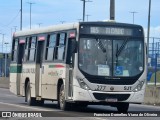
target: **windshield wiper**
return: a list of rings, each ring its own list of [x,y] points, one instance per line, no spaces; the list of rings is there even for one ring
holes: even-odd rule
[[[96,39],[97,42],[99,46],[103,53],[106,53],[106,50],[102,43],[99,39]]]
[[[124,41],[118,51],[118,45],[117,43],[117,48],[116,57],[118,57],[126,45],[128,40],[128,39],[125,40]]]

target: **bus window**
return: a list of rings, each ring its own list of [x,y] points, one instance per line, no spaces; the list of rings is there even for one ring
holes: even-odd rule
[[[29,48],[29,61],[35,61],[35,55],[36,51],[35,53],[36,49],[36,46],[37,42],[36,37],[32,37]]]
[[[57,60],[64,60],[65,50],[66,38],[66,34],[65,33],[61,33],[59,38],[57,42],[57,54],[56,52],[57,56]]]
[[[54,49],[56,42],[56,34],[52,34],[54,35],[50,35],[48,41],[47,40],[46,53],[45,60],[51,61],[52,59],[53,61],[54,55]]]
[[[28,38],[26,39],[25,48],[25,52],[23,58],[23,59],[25,63],[28,59],[28,55],[29,47],[30,38]]]
[[[15,39],[13,43],[12,52],[12,61],[17,61],[17,51],[18,43],[18,39]]]

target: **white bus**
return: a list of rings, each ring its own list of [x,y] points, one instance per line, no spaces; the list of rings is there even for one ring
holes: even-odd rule
[[[58,104],[62,110],[68,109],[70,105],[77,105],[86,107],[88,105],[98,104],[116,107],[119,112],[127,112],[129,107],[129,103],[134,103],[139,104],[143,102],[145,89],[146,75],[146,53],[144,36],[144,32],[142,26],[130,24],[111,22],[80,22],[80,23],[56,25],[44,28],[40,28],[33,30],[16,32],[13,36],[12,55],[10,69],[10,91],[19,96],[25,97],[25,100],[28,105],[40,105],[44,103],[44,100],[58,101]]]

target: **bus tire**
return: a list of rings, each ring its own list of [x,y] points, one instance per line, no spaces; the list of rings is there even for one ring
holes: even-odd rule
[[[30,82],[27,83],[26,92],[26,96],[27,104],[30,106],[35,105],[35,100],[36,102],[35,98],[31,97],[31,91],[30,86]]]
[[[39,106],[43,106],[44,104],[44,100],[36,100],[36,104]]]
[[[124,113],[128,112],[129,104],[130,103],[118,103],[117,108],[118,112],[123,112]]]
[[[58,94],[59,92],[59,96],[58,103],[61,110],[67,110],[68,109],[69,103],[66,102],[65,98],[65,94],[64,85],[62,84],[60,88]]]

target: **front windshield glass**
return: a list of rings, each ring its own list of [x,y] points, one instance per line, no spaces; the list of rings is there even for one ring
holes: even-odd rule
[[[139,40],[136,39],[96,39],[86,38],[82,38],[80,39],[79,48],[79,68],[84,72],[90,75],[103,76],[115,76],[113,77],[121,76],[126,77],[135,76],[139,74],[143,71],[143,43],[140,38]]]

